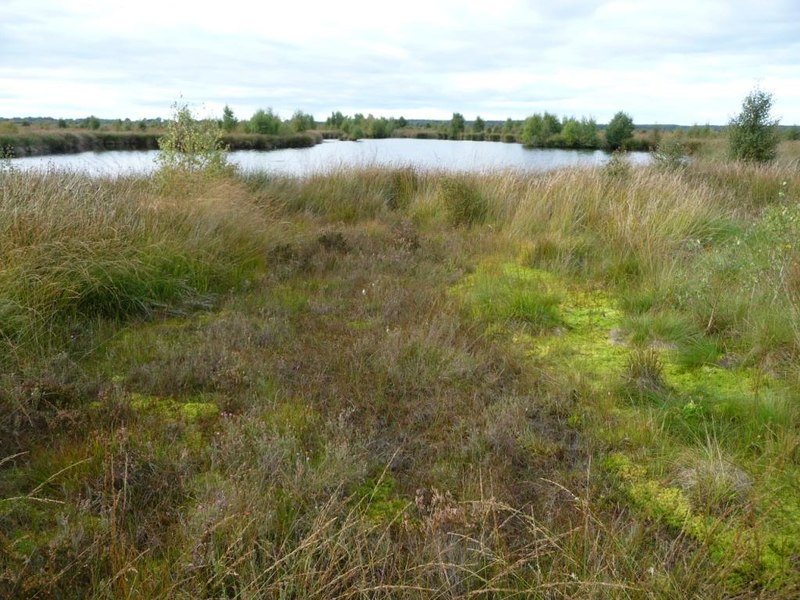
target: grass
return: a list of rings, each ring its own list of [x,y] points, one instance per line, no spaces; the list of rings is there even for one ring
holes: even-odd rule
[[[64,130],[43,129],[30,131],[0,131],[0,148],[15,157],[48,155],[110,150],[159,150],[159,140],[164,134],[163,130],[137,131],[104,131],[82,130],[70,131]],[[322,141],[321,135],[315,131],[299,134],[267,135],[235,133],[222,135],[222,142],[232,150],[267,150],[310,147]]]
[[[798,592],[800,462],[796,256],[798,177],[791,165],[729,165],[700,157],[681,169],[565,170],[546,174],[496,173],[477,176],[381,169],[346,170],[300,179],[250,174],[213,177],[92,179],[69,173],[24,174],[0,170],[0,366],[0,595],[13,597],[162,598],[416,598],[519,597],[546,598],[794,598]]]

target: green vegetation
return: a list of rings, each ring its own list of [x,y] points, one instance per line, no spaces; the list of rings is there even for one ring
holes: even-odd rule
[[[584,117],[579,121],[574,118],[568,118],[564,120],[561,130],[563,145],[569,148],[595,148],[599,147],[599,140],[596,122],[592,119],[588,119]]]
[[[157,176],[100,179],[56,172],[29,174],[0,167],[0,584],[2,597],[175,598],[473,598],[797,598],[800,545],[800,330],[800,181],[797,142],[782,142],[777,160],[767,164],[715,161],[724,140],[704,137],[690,163],[664,145],[662,163],[534,174],[503,172],[468,175],[374,168],[295,178],[225,169],[221,132],[179,106],[164,138],[165,161]],[[659,143],[681,142],[680,156],[694,138],[663,132]]]
[[[632,139],[635,127],[632,118],[627,114],[621,111],[616,113],[605,129],[606,141],[607,145],[610,150],[614,151],[622,147]]]
[[[221,123],[222,128],[225,132],[229,133],[233,132],[236,128],[238,123],[238,119],[236,118],[233,110],[226,104],[223,110],[223,115]]]
[[[154,150],[159,148],[159,140],[165,133],[168,123],[162,123],[159,128],[146,131],[95,131],[47,130],[22,133],[17,132],[5,133],[0,128],[0,147],[9,148],[12,156],[17,157],[113,150]],[[222,133],[222,143],[232,150],[266,150],[309,147],[322,141],[322,136],[316,132],[310,131],[298,134],[292,132],[273,135],[244,134],[240,132]]]
[[[173,117],[168,123],[166,132],[159,140],[160,153],[157,158],[161,171],[169,177],[196,177],[202,175],[219,176],[228,166],[226,160],[226,149],[222,144],[222,134],[220,128],[208,121],[198,121],[186,105],[182,106],[175,104]]]
[[[301,133],[315,128],[315,124],[314,117],[311,115],[298,110],[293,115],[290,121],[291,128],[297,133]]]
[[[265,110],[261,109],[257,110],[250,119],[245,130],[248,133],[252,133],[268,135],[278,135],[282,124],[281,118],[270,109]]]
[[[284,121],[270,109],[256,111],[249,120],[240,121],[229,106],[224,107],[221,119],[196,119],[188,107],[184,105],[168,120],[157,119],[141,120],[134,124],[130,119],[102,120],[92,116],[85,120],[43,119],[38,120],[35,128],[29,127],[21,132],[14,120],[0,120],[0,147],[9,149],[10,154],[15,157],[108,150],[150,150],[159,149],[161,140],[172,135],[176,123],[185,122],[187,117],[197,123],[196,129],[202,128],[206,136],[219,137],[220,144],[231,150],[266,150],[309,147],[321,142],[323,138],[316,128],[313,116],[297,111],[291,121]]]
[[[122,132],[81,130],[73,131],[66,129],[21,132],[14,130],[5,132],[0,128],[0,147],[10,149],[10,154],[15,157],[54,154],[65,154],[92,151],[115,150],[157,150],[159,134],[155,132]]]
[[[223,133],[223,143],[233,150],[265,150],[308,147],[325,139],[357,140],[367,138],[379,139],[388,137],[522,143],[531,148],[597,149],[627,151],[658,151],[658,158],[670,158],[662,163],[668,168],[677,168],[686,157],[699,153],[725,155],[721,143],[726,137],[722,128],[709,126],[643,126],[635,131],[631,118],[619,112],[608,126],[598,125],[594,118],[565,116],[561,118],[551,113],[535,114],[523,120],[488,121],[479,116],[470,122],[459,112],[447,120],[408,120],[401,116],[397,119],[358,113],[350,116],[336,110],[322,123],[301,110],[296,110],[289,119],[284,119],[270,108],[257,110],[249,119],[238,119],[230,106],[225,105],[220,119],[209,119],[207,125],[219,127]],[[43,118],[23,122],[18,119],[0,119],[0,147],[9,148],[14,156],[38,155],[99,150],[155,149],[168,124],[161,119],[125,120],[93,119],[90,124],[88,119],[72,120]],[[796,128],[782,127],[779,134],[790,142],[795,136]],[[680,157],[674,154],[680,149]]]
[[[732,159],[760,162],[767,162],[773,160],[777,154],[777,147],[780,140],[778,129],[778,120],[771,117],[770,113],[772,106],[772,95],[760,89],[755,89],[744,99],[741,113],[731,120],[729,124],[729,154]]]
[[[91,130],[97,130],[100,128],[101,124],[99,119],[93,115],[87,118],[84,123],[84,128]]]
[[[465,128],[465,119],[461,113],[455,112],[452,117],[450,124],[450,134],[452,139],[459,139],[460,136],[463,135]]]
[[[557,116],[546,112],[542,115],[536,114],[530,117],[524,121],[521,138],[523,144],[530,147],[546,147],[553,142],[553,138],[561,132],[562,125]]]

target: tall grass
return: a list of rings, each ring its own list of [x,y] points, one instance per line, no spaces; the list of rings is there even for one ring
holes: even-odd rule
[[[5,339],[15,344],[44,343],[51,335],[59,335],[96,318],[122,319],[146,315],[159,308],[188,301],[233,287],[250,275],[262,259],[267,218],[247,201],[238,185],[229,181],[210,182],[195,198],[161,196],[149,181],[134,178],[92,179],[79,174],[62,172],[28,174],[11,171],[0,175],[0,314],[0,331]]]

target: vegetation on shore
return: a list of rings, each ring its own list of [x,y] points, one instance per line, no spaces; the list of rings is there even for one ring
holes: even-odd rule
[[[461,113],[455,112],[448,121],[410,121],[401,116],[395,119],[357,113],[351,116],[335,110],[324,122],[317,122],[312,114],[297,110],[286,120],[270,108],[257,110],[250,118],[240,120],[229,106],[224,107],[221,119],[207,119],[203,122],[221,132],[223,143],[231,150],[267,150],[308,147],[327,139],[356,140],[362,139],[405,138],[521,143],[530,148],[548,148],[669,153],[696,154],[720,139],[740,140],[731,146],[729,154],[734,159],[767,160],[774,156],[774,147],[780,139],[795,141],[800,139],[798,126],[780,128],[777,121],[767,123],[772,101],[771,95],[756,88],[744,102],[748,109],[729,123],[727,128],[694,125],[690,127],[664,126],[641,126],[637,129],[631,116],[621,110],[605,125],[600,125],[591,117],[558,116],[548,112],[534,114],[523,120],[486,121],[479,116],[468,122]],[[102,121],[95,116],[80,120],[46,119],[0,120],[0,154],[13,157],[104,150],[154,150],[170,122],[159,119]],[[753,157],[741,152],[753,152]]]
[[[91,178],[72,173],[21,173],[0,162],[0,595],[11,597],[157,598],[498,598],[796,598],[800,589],[800,415],[797,402],[800,385],[800,183],[797,142],[782,143],[778,161],[765,165],[700,157],[689,164],[666,157],[643,169],[616,159],[606,167],[532,175],[509,172],[475,175],[382,169],[347,170],[299,179],[226,169],[218,132],[196,146],[184,140],[177,118],[163,144],[166,158],[155,177]]]
[[[0,147],[8,157],[37,156],[95,151],[120,150],[158,150],[158,142],[163,134],[163,130],[143,133],[139,132],[54,132],[38,131],[22,134],[0,134]],[[310,147],[322,141],[322,136],[314,131],[296,134],[278,135],[243,134],[223,134],[222,142],[231,150],[271,150]]]

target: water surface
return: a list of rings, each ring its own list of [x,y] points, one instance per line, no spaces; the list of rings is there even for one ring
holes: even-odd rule
[[[254,170],[299,176],[329,171],[344,167],[384,166],[391,167],[412,166],[421,169],[453,171],[480,172],[506,169],[544,171],[566,167],[597,166],[605,163],[610,156],[602,151],[546,149],[527,149],[519,144],[443,140],[383,139],[348,142],[330,140],[309,148],[262,151],[236,151],[229,154],[229,161],[245,170]],[[65,169],[100,175],[146,174],[155,170],[158,151],[108,151],[74,154],[10,159],[11,166],[22,169]],[[636,152],[627,154],[633,164],[645,164],[651,159],[647,153]]]

